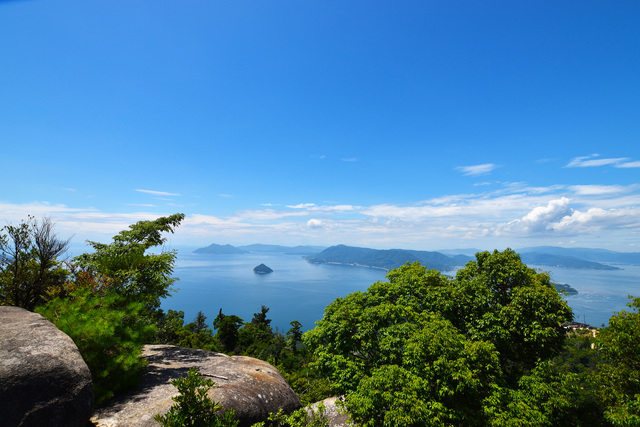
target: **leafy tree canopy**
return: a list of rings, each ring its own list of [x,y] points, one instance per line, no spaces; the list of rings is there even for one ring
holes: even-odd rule
[[[375,283],[366,292],[355,292],[330,304],[318,326],[304,335],[304,342],[314,350],[316,368],[329,378],[336,392],[346,395],[346,405],[357,422],[367,426],[458,425],[487,424],[491,413],[484,410],[483,403],[503,387],[519,388],[518,380],[541,362],[554,356],[561,348],[564,336],[563,323],[572,319],[571,310],[550,283],[549,276],[526,267],[514,251],[478,253],[453,279],[415,263],[391,271],[387,276],[389,281]],[[505,405],[512,397],[500,401]]]
[[[161,233],[172,232],[184,218],[184,214],[179,213],[166,217],[162,217],[152,221],[140,221],[113,237],[113,243],[107,244],[89,241],[89,245],[93,248],[94,252],[81,255],[72,260],[80,267],[102,274],[115,280],[115,287],[118,293],[124,296],[130,301],[137,301],[144,302],[149,310],[156,310],[160,304],[160,298],[168,297],[171,284],[176,280],[171,277],[177,253],[175,250],[153,254],[145,253],[148,249],[161,245],[167,240]]]
[[[598,376],[601,399],[606,406],[605,416],[613,425],[622,426],[640,425],[640,298],[628,297],[632,300],[628,304],[631,311],[624,310],[615,314],[610,318],[608,327],[598,331],[597,344],[605,363],[600,364]]]

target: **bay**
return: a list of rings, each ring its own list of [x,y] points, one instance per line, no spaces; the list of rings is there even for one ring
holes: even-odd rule
[[[614,265],[621,270],[596,270],[552,268],[544,266],[536,267],[541,270],[549,272],[552,280],[558,283],[570,285],[578,291],[578,295],[571,295],[565,297],[574,314],[574,321],[585,323],[596,327],[607,326],[610,318],[614,313],[627,309],[628,296],[640,297],[640,265]]]
[[[271,326],[285,332],[290,328],[290,322],[296,320],[302,324],[304,330],[313,329],[316,321],[322,318],[325,306],[337,298],[356,291],[364,291],[373,283],[385,278],[386,271],[368,268],[307,263],[301,256],[278,253],[255,253],[224,255],[197,254],[179,252],[174,275],[180,279],[173,286],[179,290],[162,302],[162,308],[185,311],[185,322],[192,322],[199,310],[208,317],[207,321],[210,326],[221,308],[224,314],[240,316],[246,322],[250,321],[255,313],[259,312],[262,305],[269,307],[268,318],[272,319]],[[263,262],[275,272],[268,274],[255,274],[252,269]]]
[[[312,329],[324,313],[324,308],[335,299],[356,291],[363,291],[376,281],[386,280],[384,271],[370,268],[308,263],[299,255],[275,253],[256,253],[225,255],[198,254],[180,251],[176,262],[175,276],[181,279],[173,286],[179,290],[163,301],[162,308],[185,311],[185,322],[193,321],[198,311],[202,311],[208,318],[207,322],[210,326],[220,309],[227,315],[236,314],[247,322],[259,311],[262,305],[269,307],[268,317],[272,320],[272,326],[285,333],[290,327],[289,323],[294,320],[301,322],[304,330]],[[621,270],[596,270],[566,269],[543,266],[530,266],[543,271],[548,271],[555,282],[568,284],[578,290],[579,294],[565,297],[574,312],[574,320],[596,326],[607,325],[612,313],[627,308],[627,295],[640,296],[640,266],[623,265]],[[269,274],[255,274],[252,269],[263,262],[275,271]]]

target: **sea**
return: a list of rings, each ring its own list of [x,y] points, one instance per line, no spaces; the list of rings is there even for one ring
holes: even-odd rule
[[[221,310],[225,315],[237,315],[248,323],[263,305],[269,308],[268,317],[273,328],[285,333],[291,328],[290,322],[297,320],[302,324],[304,330],[312,329],[323,316],[325,307],[336,299],[357,291],[364,291],[373,283],[386,280],[384,270],[362,267],[309,263],[299,255],[276,253],[254,253],[226,255],[199,254],[188,251],[179,251],[174,275],[180,279],[173,285],[176,291],[162,302],[162,309],[184,310],[186,323],[194,320],[199,310],[205,314],[210,325]],[[609,319],[613,313],[627,308],[628,295],[640,296],[640,266],[630,265],[616,265],[621,270],[600,270],[566,269],[543,266],[530,266],[543,271],[548,271],[553,281],[569,285],[579,291],[578,295],[564,296],[573,311],[575,321],[599,327],[608,325]],[[263,263],[275,271],[269,274],[258,274],[253,272],[253,268]]]

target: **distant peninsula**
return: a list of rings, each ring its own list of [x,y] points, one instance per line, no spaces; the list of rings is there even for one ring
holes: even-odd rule
[[[409,262],[417,261],[428,268],[443,271],[450,271],[463,266],[475,258],[469,255],[446,255],[440,252],[407,250],[401,249],[380,250],[342,245],[337,245],[326,249],[318,254],[305,257],[308,262],[357,266],[383,269],[387,271],[401,266]],[[534,265],[575,269],[610,270],[619,270],[619,267],[585,260],[572,256],[533,252],[520,253],[523,262],[528,265]]]
[[[392,269],[397,268],[409,262],[413,262],[417,261],[428,268],[443,271],[448,271],[464,264],[473,258],[463,255],[458,255],[451,257],[438,252],[405,250],[401,249],[380,250],[342,245],[338,245],[328,248],[316,255],[305,257],[308,262],[321,264],[323,263],[366,267],[382,269],[388,271]]]
[[[520,254],[523,262],[528,265],[535,265],[550,266],[562,268],[582,269],[603,270],[620,270],[620,268],[613,266],[592,261],[589,261],[571,256],[559,255],[535,252],[525,252]]]
[[[254,268],[253,270],[255,273],[262,274],[268,274],[273,272],[274,271],[263,263]]]

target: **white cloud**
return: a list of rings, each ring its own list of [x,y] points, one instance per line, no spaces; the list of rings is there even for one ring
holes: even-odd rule
[[[246,210],[238,211],[234,217],[234,218],[238,220],[253,221],[262,221],[275,220],[289,217],[306,216],[310,214],[306,211],[302,210],[296,211],[281,211],[273,209],[263,209],[261,210]]]
[[[566,217],[572,215],[573,211],[569,205],[569,199],[563,197],[560,199],[552,200],[545,206],[538,206],[532,210],[519,220],[515,220],[509,223],[506,228],[512,230],[516,230],[520,229],[526,233],[531,233],[542,232],[554,228],[554,224],[556,224]]]
[[[342,158],[341,160],[344,162],[357,162],[358,160],[359,159],[354,157],[352,158]]]
[[[620,168],[640,168],[640,161],[629,161],[631,162],[627,162],[615,165],[615,167]]]
[[[148,190],[140,189],[136,189],[135,191],[148,194],[159,196],[180,196],[180,194],[161,191]]]
[[[577,245],[597,246],[605,232],[607,242],[629,245],[637,241],[640,234],[640,184],[624,185],[554,185],[535,188],[524,183],[493,183],[502,188],[484,187],[487,191],[468,194],[450,194],[404,205],[391,203],[363,206],[325,202],[323,206],[311,203],[272,205],[253,210],[242,210],[221,216],[188,213],[183,223],[170,238],[183,244],[270,242],[284,244],[350,244],[358,246],[433,249],[470,245],[481,248],[496,248],[528,246],[535,241],[541,244],[575,240]],[[51,216],[61,236],[76,235],[76,242],[86,239],[104,241],[137,221],[154,219],[174,212],[158,213],[146,212],[124,213],[102,212],[94,208],[75,208],[43,202],[20,205],[0,202],[0,211],[6,222],[19,222],[30,214],[37,216]],[[139,206],[151,211],[154,206]]]
[[[629,187],[618,185],[574,185],[569,187],[569,189],[573,190],[576,194],[581,195],[602,195],[617,194],[629,191]]]
[[[293,205],[287,205],[288,208],[297,209],[304,209],[309,208],[315,206],[315,204],[313,203],[299,203],[301,204]]]
[[[130,203],[132,204],[126,204],[127,206],[140,207],[157,207],[156,205],[152,204],[136,204]]]
[[[310,219],[306,224],[308,225],[306,226],[312,229],[316,229],[323,228],[323,223],[321,220],[315,219]]]
[[[595,167],[611,165],[615,165],[626,161],[630,159],[626,158],[599,158],[599,154],[594,154],[589,156],[577,157],[571,160],[566,166],[570,168],[573,167]]]
[[[465,175],[470,176],[476,176],[485,175],[490,173],[498,167],[497,165],[491,163],[482,164],[469,166],[462,166],[455,168],[460,171]]]

